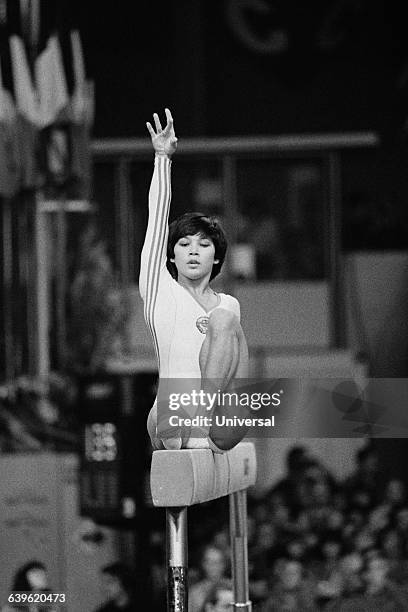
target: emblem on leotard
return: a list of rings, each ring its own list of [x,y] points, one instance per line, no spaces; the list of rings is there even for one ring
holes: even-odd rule
[[[196,321],[196,325],[201,334],[205,334],[207,333],[207,329],[209,320],[208,316],[200,316]]]

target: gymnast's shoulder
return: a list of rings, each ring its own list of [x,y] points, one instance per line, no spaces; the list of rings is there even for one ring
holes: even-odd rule
[[[240,304],[237,298],[229,294],[223,293],[218,293],[221,298],[220,306],[228,308],[230,310],[240,319]]]

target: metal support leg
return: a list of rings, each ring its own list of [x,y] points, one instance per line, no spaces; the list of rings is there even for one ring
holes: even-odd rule
[[[252,605],[249,599],[248,570],[247,533],[247,505],[246,490],[242,490],[229,495],[230,517],[231,558],[234,595],[234,600],[233,609],[248,612],[252,612]]]
[[[188,563],[187,526],[187,508],[166,508],[166,530],[167,552],[167,612],[187,612],[188,608],[188,583],[187,585]]]

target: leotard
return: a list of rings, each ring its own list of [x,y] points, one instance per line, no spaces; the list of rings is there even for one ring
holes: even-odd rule
[[[172,277],[166,266],[166,257],[168,234],[168,220],[171,198],[171,161],[166,155],[156,155],[153,175],[149,192],[149,209],[147,230],[141,256],[139,283],[139,290],[144,303],[144,314],[146,322],[152,336],[158,362],[159,378],[185,378],[200,379],[199,354],[205,335],[209,314],[217,308],[224,308],[233,312],[240,320],[240,308],[238,300],[232,296],[224,293],[218,293],[218,305],[207,312],[185,288]],[[149,416],[148,428],[152,439],[152,420],[156,406],[156,401]]]

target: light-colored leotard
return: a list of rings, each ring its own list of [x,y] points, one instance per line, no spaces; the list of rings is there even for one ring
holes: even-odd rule
[[[139,290],[144,303],[144,316],[152,336],[157,356],[160,378],[185,378],[200,379],[199,354],[205,335],[206,323],[211,312],[217,308],[224,308],[233,312],[240,320],[240,308],[237,299],[224,293],[218,293],[219,304],[208,313],[189,292],[172,277],[166,266],[166,257],[168,233],[168,220],[171,198],[171,160],[165,155],[156,155],[152,180],[149,193],[149,207],[148,224],[142,252],[139,282]]]

